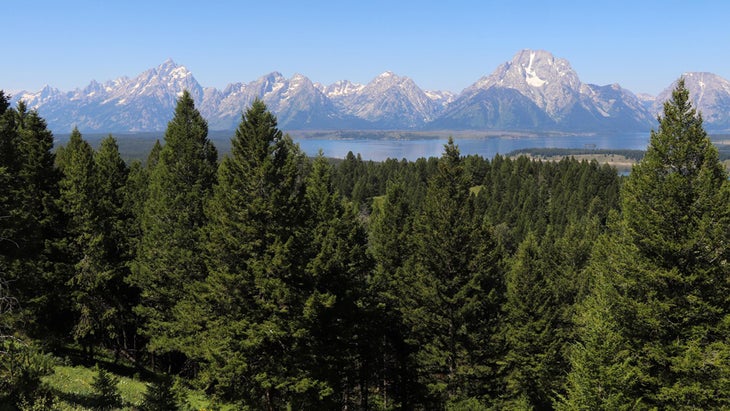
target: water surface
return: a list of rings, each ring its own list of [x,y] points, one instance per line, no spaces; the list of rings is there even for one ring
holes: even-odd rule
[[[514,136],[497,136],[460,138],[458,136],[453,139],[458,146],[462,155],[477,154],[489,159],[493,158],[496,154],[506,154],[514,150],[530,148],[614,149],[646,150],[649,139],[649,133],[578,135]],[[293,134],[294,141],[309,155],[316,155],[320,148],[326,157],[344,158],[350,150],[355,154],[359,153],[364,160],[382,161],[388,158],[415,160],[421,157],[440,157],[449,137],[396,139],[344,138],[335,139],[317,138],[298,138]]]

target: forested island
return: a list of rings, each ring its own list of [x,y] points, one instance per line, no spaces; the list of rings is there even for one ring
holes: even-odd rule
[[[281,129],[263,102],[257,100],[243,114],[227,155],[221,159],[208,137],[208,128],[188,92],[182,94],[163,138],[144,161],[125,162],[112,135],[95,150],[76,129],[65,146],[56,148],[43,118],[20,103],[15,109],[0,91],[0,410],[87,409],[169,410],[206,409],[283,410],[526,410],[729,409],[730,401],[730,181],[681,79],[651,135],[648,150],[625,178],[608,165],[568,158],[553,162],[527,158],[464,156],[450,139],[440,158],[368,162],[351,153],[343,161],[307,157]],[[87,392],[62,389],[59,376],[83,373],[93,379]]]

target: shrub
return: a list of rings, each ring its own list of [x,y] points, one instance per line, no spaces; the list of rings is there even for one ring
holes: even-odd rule
[[[119,378],[109,373],[105,370],[97,365],[96,368],[97,372],[92,383],[92,387],[94,391],[94,405],[100,409],[110,409],[121,406],[122,399],[117,387],[119,380]]]
[[[45,354],[33,345],[12,336],[0,336],[0,402],[13,404],[17,403],[23,398],[35,398],[41,384],[41,377],[52,373],[53,367],[53,360],[49,355]]]
[[[144,411],[177,411],[179,408],[172,389],[172,384],[170,379],[165,377],[158,380],[148,385],[141,408]]]

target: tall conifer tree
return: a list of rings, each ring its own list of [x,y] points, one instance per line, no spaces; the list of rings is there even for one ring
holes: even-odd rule
[[[553,400],[562,390],[569,367],[565,347],[576,338],[572,319],[576,302],[584,296],[587,286],[581,271],[585,265],[595,238],[601,229],[596,218],[587,218],[567,224],[561,236],[550,225],[540,242],[532,232],[522,242],[512,260],[506,276],[505,327],[505,340],[508,352],[505,356],[507,399],[517,405],[521,402],[537,409],[551,409]]]
[[[373,355],[379,355],[377,375],[381,383],[379,388],[384,406],[389,404],[409,409],[418,391],[415,364],[411,355],[415,348],[406,342],[408,335],[399,306],[401,307],[400,299],[404,288],[410,286],[407,282],[404,269],[413,251],[412,242],[412,230],[414,215],[414,205],[408,201],[405,184],[402,179],[395,179],[388,182],[385,196],[373,209],[369,224],[370,242],[370,251],[375,263],[373,274],[369,283],[369,292],[372,303],[373,337],[380,337],[371,344]],[[375,347],[381,348],[376,352]]]
[[[103,236],[102,244],[105,263],[108,268],[108,279],[105,285],[104,296],[110,309],[105,314],[106,337],[111,338],[115,348],[127,348],[131,335],[136,332],[134,316],[132,310],[137,301],[137,293],[124,281],[129,275],[129,265],[135,254],[133,247],[135,239],[135,233],[132,228],[134,221],[132,211],[127,204],[128,182],[130,169],[121,157],[116,139],[110,135],[104,139],[95,155],[96,175],[98,199],[97,211],[101,219],[99,228]]]
[[[569,387],[569,405],[581,404],[585,393],[595,394],[597,389],[610,387],[621,392],[606,393],[614,398],[621,393],[625,398],[624,406],[639,403],[662,409],[716,409],[730,406],[730,346],[730,308],[727,297],[730,293],[728,258],[730,254],[730,186],[727,174],[702,126],[702,119],[691,106],[688,92],[681,78],[659,119],[659,131],[652,131],[647,154],[634,168],[621,192],[623,218],[615,224],[608,240],[614,245],[609,253],[597,247],[590,268],[594,275],[596,295],[590,298],[584,317],[595,318],[603,311],[618,344],[626,348],[628,356],[617,356],[586,376],[585,358],[611,358],[600,352],[581,354],[602,328],[589,323],[582,326],[581,341],[573,358],[573,373]],[[633,384],[623,381],[599,381],[590,377],[601,370],[612,370],[618,363],[633,367]]]
[[[309,214],[305,196],[305,158],[289,137],[278,130],[276,119],[259,99],[243,115],[233,140],[231,154],[224,159],[218,171],[218,182],[207,210],[209,218],[207,251],[210,274],[205,285],[205,301],[201,329],[205,331],[206,351],[198,354],[211,363],[211,373],[217,384],[217,390],[230,398],[238,398],[254,408],[275,409],[299,403],[309,396],[319,397],[320,390],[326,390],[326,385],[309,375],[302,357],[304,346],[301,341],[307,334],[303,328],[301,318],[306,289],[310,286],[304,272],[311,250],[304,224]]]
[[[372,348],[367,336],[372,330],[364,319],[366,312],[362,309],[366,280],[372,269],[372,264],[367,252],[367,237],[354,206],[343,202],[332,181],[332,168],[321,154],[315,160],[310,174],[307,180],[306,199],[312,213],[309,221],[312,255],[306,267],[306,271],[309,287],[303,291],[307,294],[303,309],[303,322],[310,335],[313,362],[309,365],[317,379],[324,381],[333,392],[328,400],[326,408],[343,408],[359,406],[363,409],[370,409],[368,396],[370,359],[369,352]],[[356,400],[358,391],[360,399],[359,405]]]
[[[190,294],[189,285],[205,278],[206,272],[202,257],[201,229],[206,222],[203,206],[210,196],[215,179],[217,152],[207,136],[208,130],[207,123],[196,108],[189,92],[185,91],[178,101],[173,119],[169,122],[165,135],[165,143],[159,154],[159,160],[150,173],[148,192],[141,221],[142,236],[130,279],[130,283],[140,288],[142,301],[136,310],[145,320],[144,330],[151,339],[151,350],[164,352],[181,349],[174,314],[176,304]]]
[[[59,205],[67,217],[65,230],[66,236],[63,248],[70,273],[70,285],[77,315],[74,327],[74,336],[89,346],[103,343],[118,349],[125,345],[123,336],[132,329],[126,326],[132,316],[130,303],[135,301],[134,295],[124,283],[131,254],[126,235],[129,215],[124,208],[124,192],[128,171],[127,166],[121,158],[114,138],[110,136],[102,141],[99,151],[95,153],[89,143],[84,140],[78,130],[74,128],[68,144],[59,150],[58,165],[61,173]]]
[[[78,129],[74,129],[68,144],[64,147],[58,160],[58,164],[63,176],[59,184],[60,188],[59,204],[68,218],[64,251],[67,257],[70,271],[72,293],[78,319],[74,325],[74,336],[84,342],[97,343],[89,340],[94,334],[101,333],[101,318],[105,309],[100,292],[103,287],[107,268],[104,263],[102,236],[99,228],[101,221],[97,206],[99,199],[93,148],[82,137]]]
[[[54,137],[36,111],[28,111],[22,100],[15,109],[6,108],[1,118],[2,128],[1,145],[9,151],[0,154],[10,175],[9,189],[11,193],[12,203],[9,214],[3,218],[4,238],[11,240],[0,246],[8,264],[7,275],[12,281],[18,297],[23,303],[27,331],[40,334],[51,339],[55,336],[63,336],[68,332],[69,320],[69,302],[66,294],[58,291],[65,290],[67,278],[63,270],[57,270],[57,263],[62,260],[57,251],[57,243],[62,236],[62,219],[57,206],[59,173],[55,166],[55,156],[53,152]]]
[[[417,346],[416,359],[423,382],[438,403],[456,402],[467,398],[489,396],[489,390],[494,388],[495,337],[500,319],[500,306],[503,293],[500,266],[494,242],[489,231],[480,219],[473,216],[473,202],[470,197],[469,184],[458,149],[450,139],[438,164],[438,171],[430,180],[422,212],[415,221],[414,234],[414,257],[402,291],[400,310],[411,333],[411,342]]]

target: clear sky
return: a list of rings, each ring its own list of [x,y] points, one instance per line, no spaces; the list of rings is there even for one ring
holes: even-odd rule
[[[85,86],[93,79],[103,82],[125,75],[132,77],[170,58],[188,68],[202,85],[222,88],[233,82],[248,82],[275,70],[288,77],[298,72],[324,85],[343,79],[364,84],[386,70],[410,77],[423,89],[459,92],[523,49],[543,49],[569,61],[583,82],[602,85],[616,83],[637,93],[657,94],[686,71],[708,71],[730,79],[730,1],[622,1],[487,1],[423,1],[371,0],[305,1],[264,0],[252,1],[122,0],[2,0],[0,7],[0,27],[4,35],[0,52],[0,88],[14,93],[20,90],[37,91],[46,84],[66,91]]]

